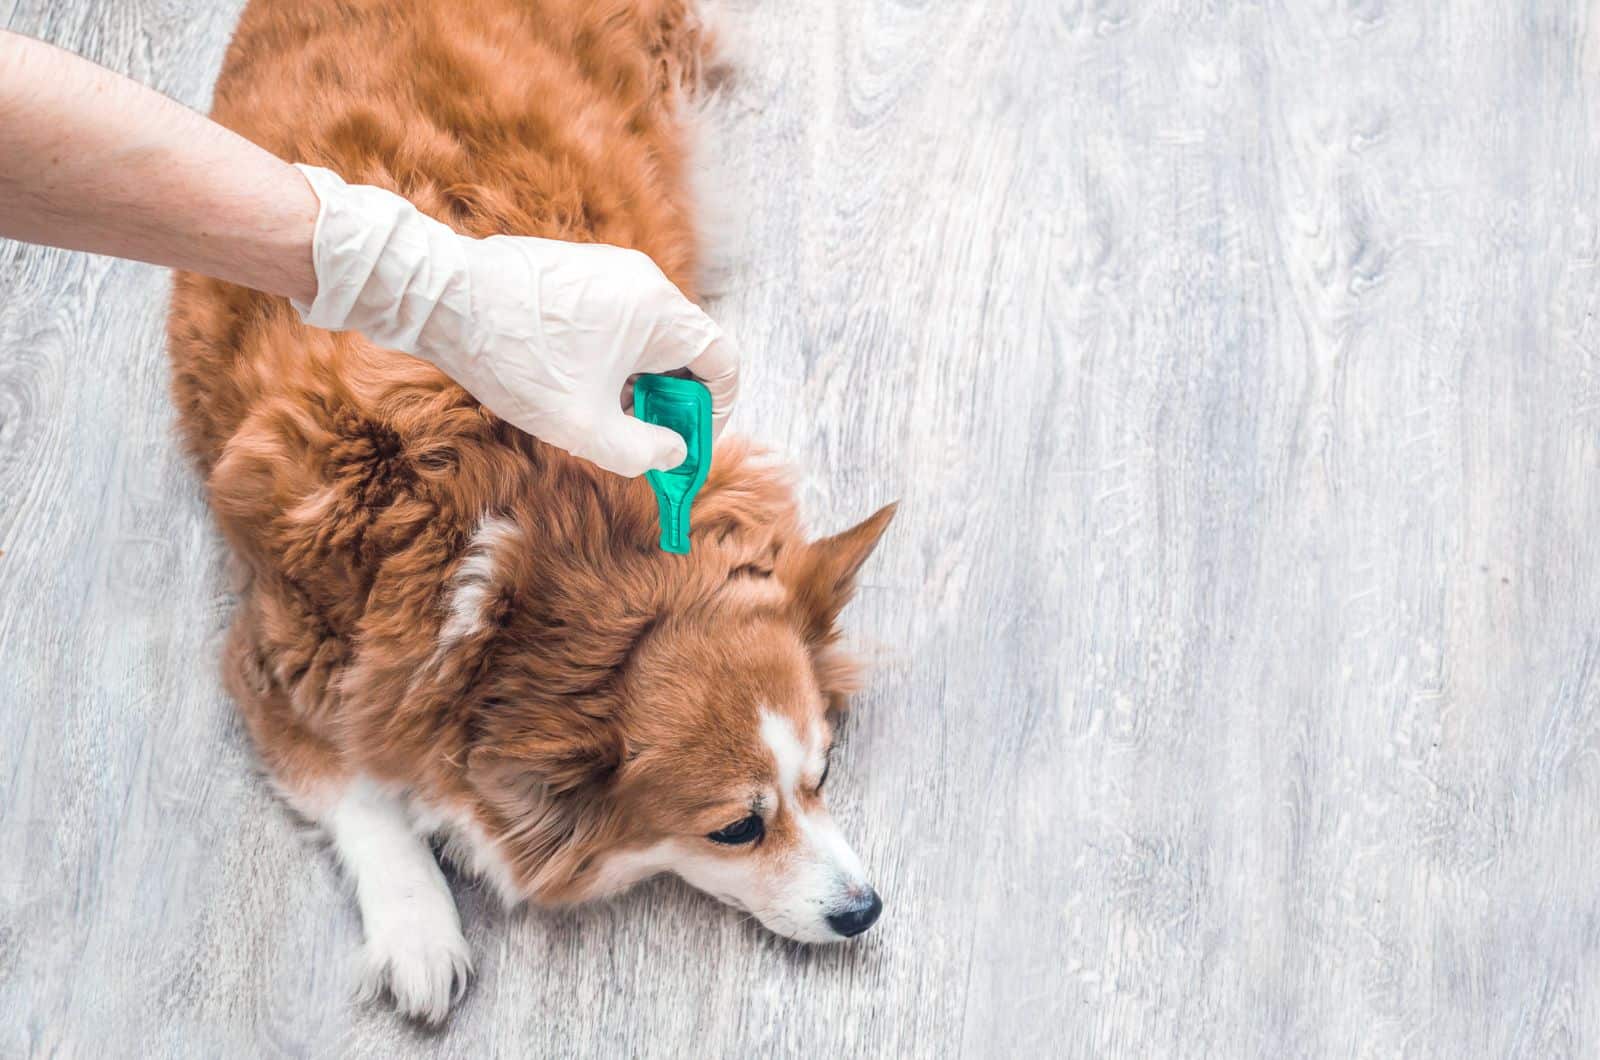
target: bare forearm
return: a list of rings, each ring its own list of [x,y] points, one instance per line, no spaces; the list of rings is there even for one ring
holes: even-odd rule
[[[42,43],[0,30],[0,236],[187,269],[307,302],[317,293],[311,246],[319,201],[304,178],[292,166],[175,101],[81,58]]]

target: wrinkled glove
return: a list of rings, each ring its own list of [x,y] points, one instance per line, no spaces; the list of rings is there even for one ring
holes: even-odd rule
[[[380,345],[418,356],[436,365],[496,414],[531,435],[624,476],[677,466],[686,457],[684,442],[674,431],[639,421],[623,412],[622,395],[632,374],[668,372],[686,367],[711,390],[715,430],[720,431],[737,392],[738,356],[731,340],[642,253],[613,246],[514,236],[472,239],[421,213],[405,199],[376,187],[349,184],[327,169],[298,165],[321,201],[312,247],[318,292],[312,304],[292,303],[307,324],[330,330],[356,330]]]

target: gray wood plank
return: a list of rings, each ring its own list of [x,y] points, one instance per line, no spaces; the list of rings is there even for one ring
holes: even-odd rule
[[[751,353],[741,427],[803,463],[805,500],[818,528],[837,528],[894,496],[904,504],[849,619],[879,663],[849,729],[831,799],[887,896],[886,918],[856,946],[802,950],[667,880],[592,909],[506,917],[472,884],[457,887],[480,974],[446,1030],[428,1034],[347,1000],[360,924],[330,861],[268,796],[215,673],[231,599],[222,548],[173,441],[160,333],[167,281],[158,270],[0,243],[0,1006],[0,1056],[143,1055],[1584,1056],[1600,1050],[1599,911],[1591,865],[1600,830],[1600,549],[1600,7],[1591,2],[1386,4],[777,3],[746,0],[728,16],[738,71],[709,137],[737,203],[733,270],[716,309]],[[239,5],[172,0],[0,0],[3,19],[203,105]]]

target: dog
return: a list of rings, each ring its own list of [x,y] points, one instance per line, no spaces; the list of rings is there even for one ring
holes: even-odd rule
[[[869,928],[883,905],[823,803],[834,729],[860,679],[837,626],[860,570],[893,516],[892,505],[836,536],[807,540],[785,470],[736,441],[722,443],[695,507],[690,555],[661,552],[655,498],[645,481],[618,478],[511,429],[434,368],[349,334],[307,328],[284,300],[190,274],[176,277],[169,333],[179,425],[226,540],[248,574],[223,657],[224,676],[271,782],[289,806],[326,833],[354,887],[363,922],[363,983],[414,1018],[441,1021],[472,970],[457,911],[432,846],[514,905],[589,901],[667,871],[801,942],[833,942]],[[645,252],[692,298],[699,255],[687,144],[689,114],[713,43],[686,0],[251,0],[230,46],[215,93],[214,118],[275,153],[403,194],[422,210],[469,235],[518,234],[617,244]]]

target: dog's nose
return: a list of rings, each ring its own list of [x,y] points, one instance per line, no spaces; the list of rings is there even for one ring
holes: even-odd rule
[[[860,934],[870,928],[880,916],[883,906],[881,899],[875,891],[868,888],[866,897],[858,906],[841,912],[828,915],[827,920],[830,926],[841,936],[850,937]]]

